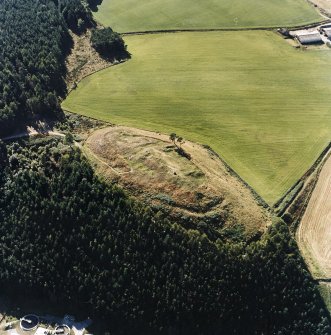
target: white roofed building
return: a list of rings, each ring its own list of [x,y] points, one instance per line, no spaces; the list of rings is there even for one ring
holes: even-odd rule
[[[320,44],[324,43],[320,34],[318,31],[311,31],[313,32],[302,33],[298,34],[295,36],[300,43],[304,45],[309,44]]]

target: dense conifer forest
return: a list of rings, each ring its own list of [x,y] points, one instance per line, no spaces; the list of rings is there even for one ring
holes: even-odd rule
[[[2,253],[0,265],[0,281],[2,290],[37,294],[47,299],[55,299],[59,303],[69,303],[99,320],[105,319],[112,334],[150,333],[185,334],[330,334],[329,321],[317,289],[306,269],[286,225],[280,222],[271,227],[260,241],[249,243],[229,243],[219,240],[215,243],[196,231],[185,230],[175,223],[166,221],[153,214],[146,208],[133,202],[122,191],[99,180],[79,150],[57,139],[51,139],[46,142],[1,144],[0,157],[3,168],[1,172],[0,199],[0,249]]]
[[[10,133],[17,124],[30,118],[50,116],[60,118],[62,114],[57,97],[65,95],[66,89],[63,77],[65,73],[65,57],[70,47],[71,40],[68,31],[68,27],[74,30],[80,30],[92,24],[90,11],[78,0],[16,0],[12,1],[2,0],[0,4],[0,20],[1,24],[0,47],[0,134]]]

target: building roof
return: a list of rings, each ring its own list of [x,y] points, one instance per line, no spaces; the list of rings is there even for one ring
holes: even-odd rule
[[[296,35],[297,38],[301,44],[310,44],[319,43],[323,43],[322,37],[321,37],[320,33],[316,31],[317,32],[312,32],[301,34]]]
[[[323,31],[326,35],[327,37],[331,37],[331,28],[324,28]]]

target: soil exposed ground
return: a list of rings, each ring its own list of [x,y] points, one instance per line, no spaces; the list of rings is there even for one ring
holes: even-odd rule
[[[268,212],[258,204],[251,191],[235,176],[231,174],[219,158],[211,151],[197,144],[187,141],[181,145],[187,154],[191,154],[191,160],[180,155],[173,144],[166,135],[125,127],[108,127],[94,132],[86,141],[83,149],[87,155],[96,165],[97,169],[106,179],[117,182],[135,196],[155,209],[169,213],[177,222],[190,224],[189,228],[195,228],[200,225],[210,228],[223,235],[227,229],[239,228],[250,237],[264,231],[270,220]]]
[[[321,279],[327,279],[331,278],[331,193],[331,156],[329,156],[321,172],[315,189],[313,192],[305,213],[299,227],[297,234],[298,243],[302,253],[314,277]]]

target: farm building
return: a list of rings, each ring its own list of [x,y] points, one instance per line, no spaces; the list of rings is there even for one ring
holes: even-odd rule
[[[322,30],[326,28],[331,28],[331,24],[327,24],[320,26],[320,28],[318,29]]]
[[[318,44],[323,43],[322,37],[318,31],[315,31],[311,32],[304,33],[300,34],[297,34],[296,37],[299,42],[304,45],[307,44]]]
[[[329,38],[330,40],[331,38],[331,27],[327,28],[323,28],[321,29],[325,36]]]

